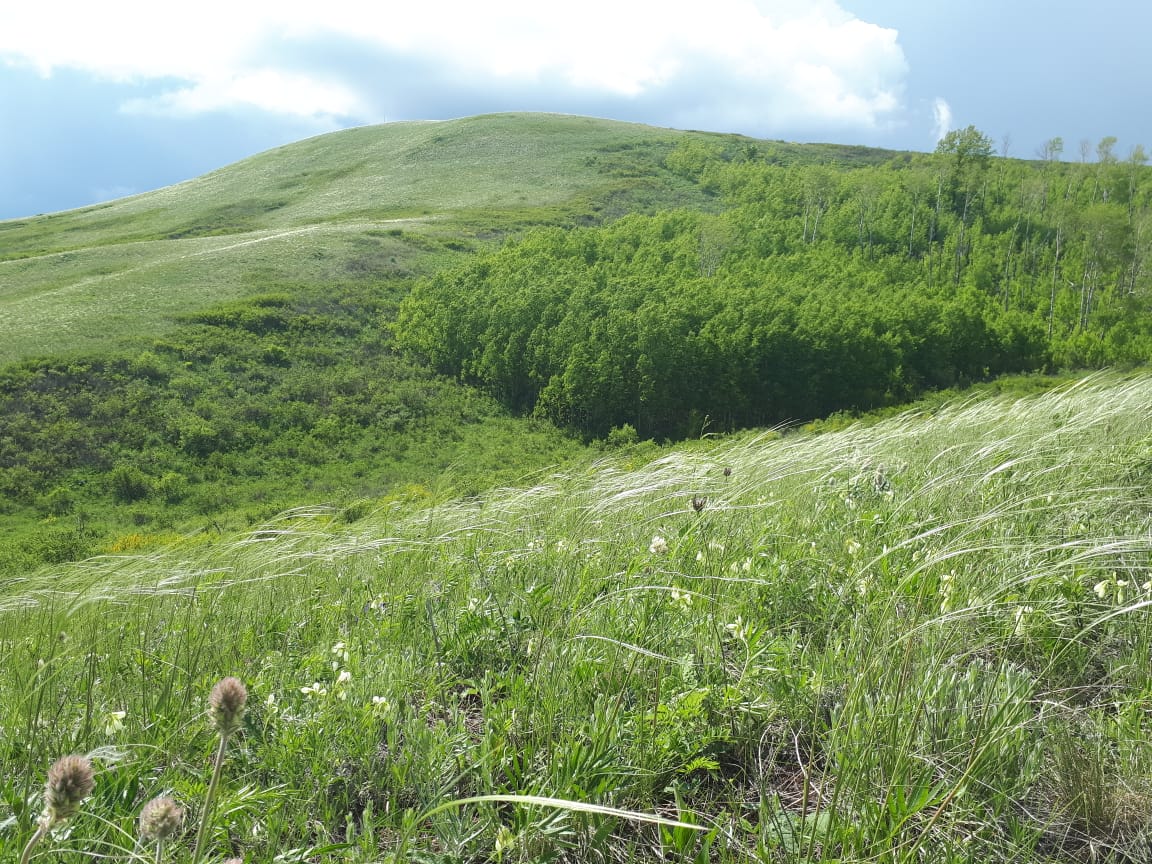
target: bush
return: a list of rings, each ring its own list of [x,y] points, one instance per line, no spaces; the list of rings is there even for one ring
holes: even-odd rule
[[[149,477],[138,468],[134,466],[121,464],[116,466],[109,475],[110,488],[114,499],[120,503],[132,503],[145,499],[152,492],[152,483]]]

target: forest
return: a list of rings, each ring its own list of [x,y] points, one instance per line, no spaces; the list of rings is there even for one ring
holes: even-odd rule
[[[629,427],[644,438],[673,439],[899,404],[931,389],[959,386],[1005,373],[1139,364],[1152,356],[1148,258],[1152,243],[1152,178],[1142,146],[1121,157],[1111,136],[1080,148],[1080,160],[1066,159],[1062,139],[1049,139],[1033,161],[999,158],[988,135],[970,127],[948,133],[932,154],[900,154],[819,164],[795,160],[771,144],[730,139],[685,141],[665,158],[665,166],[700,185],[718,202],[717,213],[672,209],[578,230],[544,227],[419,281],[401,306],[393,328],[399,344],[443,372],[486,389],[507,405],[595,438]]]

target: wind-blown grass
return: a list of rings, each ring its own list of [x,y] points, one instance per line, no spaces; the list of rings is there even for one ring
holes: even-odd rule
[[[1152,578],[1152,377],[1103,375],[1036,396],[962,401],[820,435],[772,432],[701,442],[631,466],[627,454],[537,483],[415,512],[397,505],[345,526],[326,511],[297,511],[239,540],[187,557],[106,558],[29,575],[0,592],[1,862],[32,832],[39,778],[58,754],[89,751],[98,767],[96,793],[63,845],[74,850],[116,844],[142,802],[159,794],[197,802],[214,744],[197,715],[207,684],[228,673],[243,677],[252,696],[245,728],[230,755],[231,791],[222,789],[211,852],[259,860],[387,860],[400,846],[421,860],[609,860],[1068,861],[1146,853],[1152,815],[1147,719]],[[703,831],[615,817],[610,808],[700,825]],[[512,798],[583,802],[583,810],[515,805]],[[104,718],[124,710],[123,730]]]

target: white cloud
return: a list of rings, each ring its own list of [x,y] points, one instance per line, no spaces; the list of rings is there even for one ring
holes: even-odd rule
[[[222,78],[214,76],[198,81],[191,86],[170,91],[156,97],[130,100],[121,107],[124,112],[181,116],[200,113],[218,109],[252,107],[284,115],[309,118],[330,116],[353,117],[363,114],[365,107],[360,98],[352,89],[339,83],[328,83],[312,77],[266,68]]]
[[[655,100],[677,108],[686,121],[704,125],[734,121],[764,131],[793,126],[877,129],[899,109],[907,67],[895,31],[858,20],[832,0],[594,0],[564,5],[533,0],[470,0],[368,5],[356,0],[213,0],[177,5],[131,0],[13,3],[0,10],[0,57],[32,64],[46,74],[63,66],[118,80],[174,79],[177,83],[160,98],[131,103],[126,110],[186,114],[247,105],[282,114],[374,120],[385,95],[427,83],[376,79],[337,56],[323,60],[309,55],[310,46],[345,41],[359,53],[436,70],[438,88],[505,88],[534,96],[538,105],[561,91],[584,99]],[[701,88],[696,99],[672,97]]]
[[[936,97],[933,106],[934,123],[932,133],[934,141],[939,142],[952,129],[953,117],[951,108],[948,102],[941,97]]]

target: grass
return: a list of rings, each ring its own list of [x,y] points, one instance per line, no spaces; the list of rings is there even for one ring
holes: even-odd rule
[[[252,293],[252,274],[316,282],[351,272],[365,278],[428,270],[454,252],[467,251],[474,237],[494,237],[527,225],[595,218],[605,207],[709,205],[700,191],[662,167],[662,157],[687,134],[626,123],[550,115],[493,115],[446,122],[398,123],[337,132],[278,148],[176,186],[80,210],[0,223],[0,321],[8,337],[0,348],[0,363],[35,356],[93,350],[166,332],[174,316]]]
[[[327,509],[295,510],[228,545],[145,556],[111,556],[28,574],[0,585],[0,861],[13,861],[33,827],[46,766],[65,752],[89,752],[98,767],[95,794],[54,845],[66,861],[96,850],[122,857],[134,848],[133,821],[141,803],[162,793],[196,809],[215,745],[204,717],[207,688],[222,675],[240,675],[251,693],[245,727],[233,738],[207,852],[256,862],[417,860],[1016,861],[1141,860],[1152,829],[1152,751],[1147,742],[1152,551],[1152,377],[1100,375],[1027,397],[983,395],[820,434],[750,434],[700,442],[647,460],[640,451],[471,499],[413,510],[398,501],[348,526]],[[187,860],[191,837],[168,844],[174,860]],[[680,825],[633,819],[629,814],[665,817]]]

